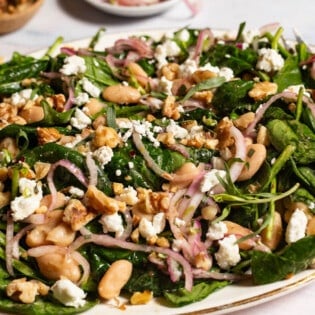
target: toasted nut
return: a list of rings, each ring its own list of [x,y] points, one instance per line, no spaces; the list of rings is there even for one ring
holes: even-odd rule
[[[268,235],[268,228],[265,228],[261,233],[262,242],[268,247],[272,250],[276,249],[280,241],[283,234],[282,220],[281,217],[280,213],[276,211],[274,214],[272,228],[270,232],[270,235]]]
[[[126,208],[126,204],[113,198],[109,197],[99,190],[94,186],[90,185],[85,195],[86,203],[89,206],[93,209],[101,213],[108,214],[112,214],[117,212],[118,211],[124,211]]]
[[[266,98],[267,96],[275,94],[277,91],[278,87],[276,83],[274,83],[267,81],[263,81],[265,82],[260,82],[256,83],[251,91],[249,91],[248,95],[254,99],[256,101],[262,100]]]
[[[105,299],[110,299],[115,298],[119,296],[121,290],[129,279],[132,273],[132,263],[127,260],[118,260],[113,262],[109,268],[105,273],[100,281],[98,285],[98,292],[100,296]]]
[[[240,175],[237,180],[239,181],[243,181],[249,179],[258,171],[262,164],[265,160],[267,154],[265,146],[261,144],[252,144],[248,146],[247,147],[247,153],[245,161],[245,164]]]
[[[251,122],[253,122],[255,118],[255,113],[251,112],[246,112],[248,113],[243,114],[233,121],[234,125],[241,130],[243,130],[247,128]]]
[[[117,133],[116,130],[110,127],[99,125],[95,131],[95,135],[93,141],[93,145],[98,148],[103,146],[107,146],[111,148],[115,148],[120,142],[120,138]]]
[[[146,290],[142,292],[137,292],[133,293],[133,294],[130,299],[130,303],[133,305],[137,305],[146,304],[153,298],[153,294],[152,291]]]
[[[136,77],[137,80],[141,86],[145,88],[147,86],[148,82],[148,75],[143,69],[140,65],[134,62],[130,62],[127,67],[131,75]]]
[[[111,86],[105,87],[102,93],[103,98],[108,101],[119,104],[129,104],[138,103],[141,97],[141,96],[140,92],[136,89],[130,86],[119,85],[115,85]]]
[[[313,216],[308,222],[307,229],[306,231],[307,235],[315,235],[315,216]]]
[[[195,83],[199,83],[203,81],[207,80],[211,78],[217,77],[217,74],[214,72],[207,70],[197,70],[192,74],[192,78]]]

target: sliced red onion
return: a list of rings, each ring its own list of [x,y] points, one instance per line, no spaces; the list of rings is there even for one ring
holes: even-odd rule
[[[53,181],[54,171],[55,173],[56,168],[60,166],[65,168],[72,174],[86,187],[88,186],[88,183],[86,178],[80,168],[79,168],[73,163],[68,160],[63,159],[51,165],[50,169],[47,176],[47,181],[48,185],[51,195],[51,203],[48,209],[48,210],[52,210],[55,204],[56,200],[57,191]]]
[[[242,280],[248,278],[248,276],[237,274],[227,273],[223,273],[211,271],[206,271],[202,269],[192,269],[194,278],[199,279],[211,279],[220,280],[237,281]]]
[[[185,278],[185,288],[190,291],[193,284],[193,280],[191,267],[188,261],[180,254],[175,252],[168,248],[162,248],[162,247],[137,244],[121,240],[114,238],[108,235],[99,235],[90,233],[88,236],[82,236],[75,240],[75,241],[70,247],[71,250],[76,250],[83,245],[92,242],[99,245],[107,247],[117,247],[134,251],[140,251],[148,253],[155,252],[163,254],[171,257],[181,265]]]
[[[206,29],[200,30],[198,37],[197,42],[195,49],[195,52],[193,58],[197,63],[199,63],[199,59],[202,53],[203,49],[204,41],[208,38],[212,45],[213,39],[214,41],[214,36],[212,32],[209,28],[204,28]],[[186,0],[186,3],[190,3],[190,1]]]
[[[77,53],[77,52],[74,48],[70,47],[67,47],[65,46],[60,48],[60,52],[69,56],[76,55]]]
[[[40,246],[28,249],[27,254],[32,257],[40,257],[47,254],[55,253],[66,254],[69,252],[68,248],[56,245],[42,245],[44,246]]]
[[[34,228],[34,226],[33,224],[29,224],[23,228],[13,237],[12,242],[12,248],[13,246],[12,254],[13,258],[18,259],[19,259],[20,255],[19,250],[19,244],[20,240],[24,237],[27,232],[28,231]]]
[[[287,92],[285,91],[278,94],[274,95],[266,102],[260,105],[256,111],[254,120],[248,127],[244,132],[245,136],[249,136],[251,137],[255,136],[255,130],[256,126],[261,119],[262,119],[264,114],[269,107],[277,100],[282,98],[290,100],[295,101],[297,100],[298,96],[296,93],[292,92]],[[304,95],[302,99],[304,103],[308,106],[311,111],[313,116],[315,117],[315,105],[308,97]]]
[[[7,214],[6,237],[5,255],[6,257],[6,268],[8,272],[11,276],[14,276],[13,263],[13,247],[14,227],[14,222],[12,217],[10,213]]]
[[[124,231],[120,237],[117,238],[121,240],[126,240],[130,235],[132,231],[133,227],[132,217],[129,210],[125,210],[122,214],[124,218],[126,225],[124,229]]]
[[[91,153],[88,153],[86,156],[86,163],[89,173],[89,185],[95,186],[97,185],[98,177],[98,169],[96,164],[93,158]]]
[[[86,283],[89,277],[90,273],[90,265],[86,258],[80,253],[76,251],[72,251],[74,252],[71,252],[71,256],[82,268],[82,275],[79,281],[78,280],[78,285],[80,285]]]
[[[168,270],[170,277],[170,278],[172,282],[176,282],[180,280],[181,274],[181,270],[180,272],[179,266],[180,266],[177,261],[175,261],[172,257],[168,256],[167,259]]]

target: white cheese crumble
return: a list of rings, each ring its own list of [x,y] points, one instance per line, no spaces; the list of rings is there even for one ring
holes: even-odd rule
[[[60,70],[61,73],[65,75],[76,75],[80,73],[84,73],[86,71],[86,67],[85,60],[81,57],[74,55],[73,55],[65,58],[64,63],[61,69]]]
[[[153,237],[157,237],[155,236],[160,233],[164,230],[166,222],[165,215],[163,212],[155,214],[152,221],[152,222],[146,218],[142,218],[139,223],[139,232],[144,239],[149,239]]]
[[[103,230],[104,233],[113,232],[115,233],[115,237],[118,238],[122,235],[124,231],[123,220],[121,216],[116,211],[116,213],[108,215],[102,215],[99,221],[102,224]]]
[[[215,257],[217,262],[220,267],[221,268],[226,270],[233,266],[235,266],[241,259],[241,258],[238,245],[236,243],[237,239],[236,239],[235,235],[230,235],[218,241],[219,245],[219,250],[215,253]]]
[[[30,215],[35,212],[36,209],[40,207],[40,202],[43,196],[42,191],[41,182],[36,182],[35,180],[31,180],[26,178],[19,178],[19,191],[21,195],[14,198],[11,202],[11,207],[13,220],[16,221],[22,220]]]
[[[262,70],[267,72],[278,71],[284,66],[284,60],[282,56],[275,50],[270,48],[262,48],[258,50],[258,52],[259,58],[256,67],[258,70]]]
[[[300,209],[296,209],[292,214],[287,226],[285,235],[285,239],[288,244],[293,243],[304,237],[308,221],[306,214],[301,210]]]
[[[168,57],[174,57],[178,56],[181,52],[180,48],[175,41],[168,39],[165,42],[157,46],[155,52],[155,56],[154,56],[158,63],[158,68],[162,67],[168,63],[167,58]]]
[[[59,301],[66,306],[68,306],[78,308],[84,306],[86,302],[85,299],[86,295],[82,289],[69,280],[67,279],[62,279],[55,282],[51,289],[53,293],[54,298],[55,298]]]
[[[224,179],[226,178],[226,171],[222,170],[213,169],[211,170],[205,174],[201,182],[200,187],[201,192],[210,192],[211,194],[211,191],[216,185],[220,183],[218,177]]]
[[[96,98],[100,96],[101,90],[89,80],[86,78],[82,78],[81,83],[84,90],[90,95]]]
[[[71,125],[76,128],[80,130],[81,130],[87,127],[92,122],[91,120],[81,109],[77,108],[76,109],[74,115],[70,120]]]
[[[27,102],[28,101],[32,99],[32,100],[36,100],[37,97],[38,99],[38,95],[36,94],[32,96],[33,90],[31,89],[24,89],[20,91],[13,93],[11,97],[11,104],[16,106],[19,105],[25,105]]]
[[[75,197],[79,198],[83,198],[85,193],[83,190],[77,187],[73,186],[72,185],[69,189],[69,194],[70,194]]]
[[[175,121],[171,119],[169,122],[169,124],[166,128],[166,132],[171,133],[173,134],[174,138],[182,139],[187,137],[188,135],[188,130],[178,125]]]
[[[137,191],[131,186],[128,186],[123,189],[122,193],[117,196],[117,199],[124,202],[128,205],[135,205],[139,200],[137,195]]]
[[[210,224],[206,235],[207,239],[212,240],[218,240],[224,238],[224,237],[228,230],[226,225],[224,222],[220,221],[220,222]]]
[[[177,37],[180,41],[187,42],[190,38],[190,34],[188,30],[186,29],[185,29],[181,30],[181,31],[177,33]]]
[[[75,104],[79,106],[86,104],[89,100],[89,95],[85,92],[79,92],[77,96],[73,99],[74,104]]]
[[[158,90],[161,92],[166,93],[168,95],[172,95],[172,90],[173,82],[169,80],[164,76],[162,76],[159,80]]]
[[[103,146],[99,148],[92,153],[93,157],[100,163],[101,167],[103,167],[110,162],[114,154],[113,153],[113,149],[107,146]]]
[[[301,84],[299,85],[294,85],[288,86],[285,90],[284,88],[283,92],[290,92],[298,95],[299,93],[299,91],[302,87],[303,91],[303,95],[308,96],[306,97],[311,97],[310,93],[306,91],[305,86]]]

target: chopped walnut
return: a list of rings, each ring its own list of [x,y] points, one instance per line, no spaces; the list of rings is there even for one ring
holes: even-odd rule
[[[267,81],[263,81],[265,82],[259,82],[255,83],[253,89],[249,91],[248,95],[256,101],[262,100],[266,98],[267,96],[275,94],[277,91],[278,87],[276,83],[274,83]]]
[[[248,112],[240,116],[236,119],[233,122],[236,127],[241,130],[245,130],[250,124],[251,123],[254,121],[255,117],[255,113],[251,112]]]
[[[146,304],[153,298],[153,292],[151,291],[146,290],[143,292],[134,292],[130,299],[130,303],[133,305],[137,305]]]
[[[62,134],[55,128],[44,128],[38,127],[37,130],[38,143],[41,145],[52,142],[55,142],[62,138]]]
[[[177,120],[181,117],[178,105],[175,101],[175,97],[173,96],[168,96],[164,102],[162,110],[163,116],[165,116],[172,119]]]
[[[219,141],[218,146],[219,149],[222,149],[230,146],[234,143],[234,139],[230,136],[230,129],[232,125],[232,121],[225,117],[217,124],[216,129],[217,137]]]
[[[178,78],[179,76],[179,65],[176,63],[170,63],[163,66],[160,71],[160,75],[165,77],[168,80],[172,81]]]
[[[115,129],[105,126],[98,126],[96,130],[95,129],[95,133],[93,141],[93,145],[98,148],[103,146],[107,146],[111,148],[115,148],[119,143],[120,145],[121,140]]]
[[[64,107],[66,103],[66,98],[64,94],[56,94],[46,98],[46,100],[50,105],[51,107],[55,108],[55,110],[59,112],[63,112],[64,111]]]
[[[173,133],[167,132],[163,133],[161,133],[157,135],[157,140],[167,146],[175,145],[176,141],[174,137]]]
[[[170,200],[169,198],[169,194],[166,192],[152,192],[152,190],[143,188],[138,188],[137,191],[138,191],[138,195],[139,201],[134,207],[137,211],[147,214],[153,214],[163,211],[161,212],[166,212],[168,208]]]
[[[26,304],[30,304],[35,302],[35,299],[37,295],[41,295],[43,296],[47,295],[49,291],[49,287],[41,282],[37,280],[29,280],[28,282],[26,278],[19,278],[21,279],[16,279],[9,283],[6,288],[6,292],[8,296],[12,299]]]
[[[210,269],[212,265],[212,262],[210,257],[203,252],[199,252],[194,258],[194,266],[195,264],[196,268],[206,270],[206,271]]]
[[[96,214],[90,211],[84,206],[80,200],[75,199],[71,199],[66,207],[64,211],[63,220],[64,222],[68,223],[71,227],[73,231],[78,231],[82,227],[95,218]]]
[[[0,207],[1,209],[9,204],[11,200],[11,196],[10,192],[0,192]]]
[[[201,129],[195,129],[197,130],[191,129],[191,133],[186,138],[181,140],[180,143],[187,146],[192,147],[200,148],[204,147],[208,149],[215,149],[218,143],[218,140],[212,137],[210,133],[206,132]]]
[[[207,104],[210,104],[213,98],[213,92],[211,91],[201,91],[194,93],[193,98],[194,99],[195,99],[199,101],[203,102]]]
[[[113,214],[117,212],[118,211],[125,211],[126,207],[126,203],[107,196],[106,194],[99,190],[94,186],[90,185],[87,190],[85,194],[85,198],[87,206],[100,213],[105,214]]]
[[[42,161],[38,161],[34,163],[35,178],[38,180],[44,178],[48,173],[50,169],[51,165],[50,163],[40,162]]]
[[[217,75],[216,73],[209,70],[198,70],[194,72],[191,77],[192,79],[195,83],[199,83],[206,80],[216,77],[217,77]]]

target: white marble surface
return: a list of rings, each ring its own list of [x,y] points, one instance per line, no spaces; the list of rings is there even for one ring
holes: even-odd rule
[[[49,46],[59,35],[63,36],[65,41],[70,41],[87,37],[94,35],[100,27],[106,27],[108,33],[120,32],[136,30],[150,30],[160,28],[179,28],[184,26],[199,27],[225,28],[236,29],[241,21],[246,21],[248,27],[257,28],[268,23],[279,22],[284,28],[286,37],[293,38],[293,29],[296,28],[306,41],[315,44],[315,16],[315,0],[266,0],[262,1],[246,0],[203,0],[203,9],[199,15],[192,17],[183,2],[162,15],[145,18],[124,18],[111,16],[97,10],[82,0],[46,0],[39,12],[23,29],[10,34],[0,36],[0,57],[9,58],[14,50],[23,53],[29,53]],[[294,292],[264,304],[233,313],[233,315],[269,315],[314,314],[315,304],[315,282]]]

